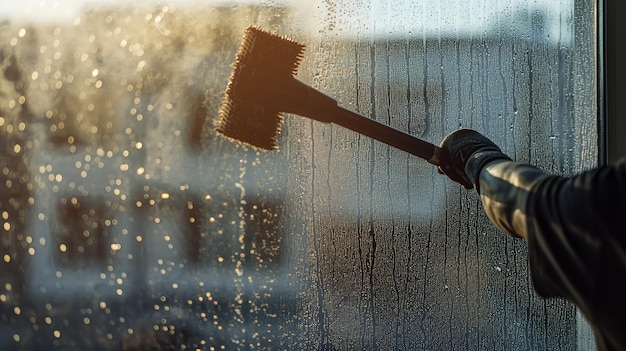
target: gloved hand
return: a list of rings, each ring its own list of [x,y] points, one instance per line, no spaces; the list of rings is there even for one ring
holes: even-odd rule
[[[449,134],[443,139],[440,145],[443,153],[442,158],[442,165],[437,168],[439,172],[446,175],[451,179],[463,185],[466,189],[470,189],[475,186],[478,192],[478,176],[483,167],[492,161],[500,159],[512,160],[508,156],[504,154],[498,146],[486,137],[476,131],[469,129],[460,129]]]

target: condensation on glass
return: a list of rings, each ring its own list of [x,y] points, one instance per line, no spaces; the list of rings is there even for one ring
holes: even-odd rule
[[[334,97],[344,107],[434,143],[461,126],[483,131],[515,159],[531,162],[549,171],[568,174],[593,166],[596,158],[594,68],[594,2],[586,0],[482,2],[442,1],[340,1],[144,2],[131,8],[116,2],[86,2],[75,8],[67,4],[30,1],[0,5],[5,16],[0,22],[0,245],[0,342],[5,350],[133,350],[163,348],[198,350],[242,349],[493,350],[585,350],[593,346],[586,325],[573,306],[561,300],[543,300],[536,295],[529,280],[524,242],[504,236],[487,221],[475,192],[461,189],[420,159],[345,129],[288,115],[275,152],[261,152],[217,137],[212,128],[244,29],[251,23],[307,44],[298,78]]]

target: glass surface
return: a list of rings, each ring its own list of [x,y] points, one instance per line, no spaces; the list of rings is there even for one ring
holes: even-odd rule
[[[1,221],[0,342],[4,350],[260,349],[379,350],[585,350],[594,346],[587,325],[569,302],[538,298],[528,277],[525,242],[507,237],[490,224],[475,192],[462,189],[421,159],[341,127],[286,114],[276,151],[264,152],[218,137],[213,127],[244,31],[251,23],[307,45],[297,78],[334,98],[343,107],[434,143],[460,127],[476,128],[492,139],[511,157],[565,175],[594,166],[597,154],[596,121],[594,2],[589,0],[443,1],[179,1],[105,2],[77,1],[67,2],[13,1],[0,4],[0,207]]]

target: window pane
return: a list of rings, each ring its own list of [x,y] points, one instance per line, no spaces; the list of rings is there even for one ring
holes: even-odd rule
[[[128,350],[155,347],[197,350],[242,349],[555,350],[590,349],[589,329],[571,303],[538,298],[529,280],[524,242],[506,237],[490,224],[475,193],[459,188],[421,159],[334,124],[325,124],[295,115],[286,115],[276,151],[261,151],[218,137],[213,127],[245,28],[250,24],[291,37],[307,46],[296,78],[336,99],[343,107],[434,143],[461,126],[477,129],[491,138],[515,159],[530,162],[552,172],[571,174],[596,164],[594,1],[583,0],[517,1],[242,1],[238,2],[146,1],[130,6],[118,1],[39,2],[26,1],[0,3],[0,213],[1,217],[0,342],[9,350]]]

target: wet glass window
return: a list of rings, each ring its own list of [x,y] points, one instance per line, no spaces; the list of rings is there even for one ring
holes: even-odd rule
[[[485,216],[478,196],[450,181],[422,159],[334,124],[326,124],[293,114],[284,114],[275,151],[265,151],[221,137],[214,128],[245,29],[251,24],[306,45],[295,77],[336,100],[341,107],[436,144],[448,133],[461,127],[473,128],[492,138],[511,157],[566,176],[595,165],[597,158],[595,2],[587,0],[443,1],[143,1],[133,5],[119,1],[25,1],[0,3],[0,342],[3,350],[242,350],[254,349],[371,350],[591,350],[594,346],[588,325],[574,306],[563,300],[544,300],[535,293],[529,278],[525,243],[500,233]]]

